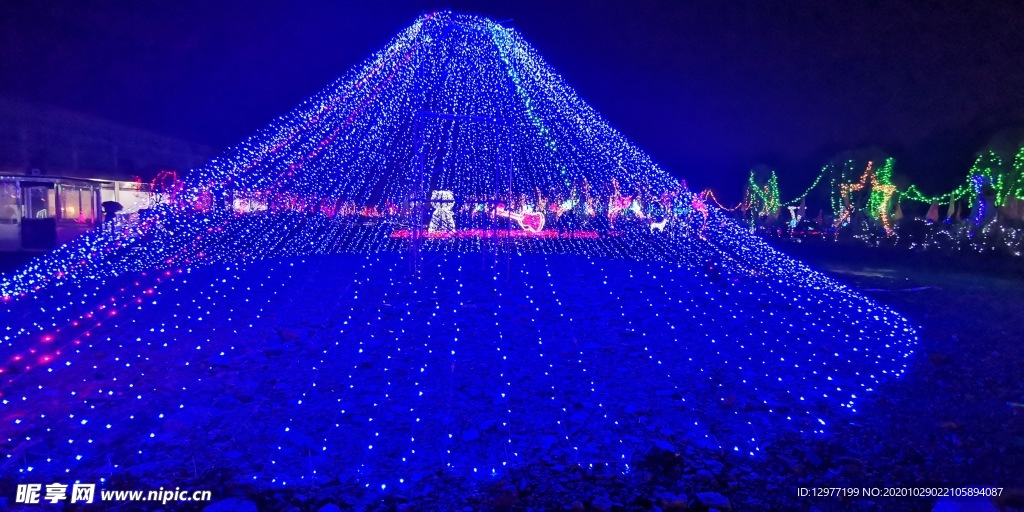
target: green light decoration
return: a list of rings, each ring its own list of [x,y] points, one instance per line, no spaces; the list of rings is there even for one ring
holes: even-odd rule
[[[775,171],[773,169],[768,171],[768,178],[761,183],[757,176],[758,172],[752,170],[749,176],[748,181],[749,209],[755,213],[754,217],[759,217],[776,215],[781,207],[781,203],[779,198],[778,179]]]
[[[911,184],[906,190],[897,192],[900,201],[909,200],[925,203],[937,203],[941,205],[946,205],[952,202],[960,199],[969,192],[969,188],[966,182],[952,191],[947,193],[935,196],[928,196],[918,189],[916,185]]]
[[[849,182],[856,174],[858,166],[857,162],[851,158],[842,163],[841,167],[836,166],[834,163],[830,163],[826,166],[830,168],[830,196],[833,215],[840,218],[846,207],[840,184]]]
[[[1024,196],[1024,144],[1017,149],[1017,155],[1014,156],[1014,166],[1006,183],[1007,191],[1007,199],[1014,198],[1021,200]]]
[[[979,176],[984,179],[981,181],[992,188],[996,194],[996,205],[1001,206],[1005,203],[1004,185],[1007,173],[1003,159],[994,151],[990,149],[978,156],[968,173],[968,182]],[[977,194],[970,194],[967,196],[970,207],[974,207],[977,200]]]
[[[869,214],[876,218],[881,219],[885,217],[888,209],[888,204],[889,200],[893,194],[892,181],[894,158],[887,158],[883,166],[875,171],[874,177],[868,202],[868,209]]]
[[[829,165],[824,165],[821,170],[810,186],[800,195],[789,201],[782,203],[782,206],[789,206],[797,204],[809,195],[812,190],[814,190],[821,180],[829,172]]]
[[[1013,206],[1015,201],[1024,201],[1024,145],[1020,145],[1014,157],[1012,167],[1006,164],[1007,159],[991,149],[979,154],[964,180],[951,191],[936,195],[928,195],[913,183],[902,190],[898,190],[892,180],[896,161],[890,157],[874,174],[871,181],[870,193],[865,210],[871,216],[888,225],[888,215],[900,202],[909,201],[946,206],[961,200],[966,201],[969,207],[975,207],[977,194],[972,179],[979,175],[984,183],[996,193],[994,204],[1000,207]],[[833,161],[825,164],[809,186],[799,195],[784,202],[779,194],[777,173],[773,170],[759,177],[753,169],[749,175],[743,200],[731,208],[722,204],[711,189],[706,189],[702,194],[723,209],[730,212],[740,209],[751,212],[751,224],[759,217],[770,215],[782,208],[798,204],[828,178],[828,190],[833,216],[841,219],[849,207],[846,203],[851,197],[844,197],[843,186],[855,183],[864,165],[853,158],[841,162]],[[847,194],[861,191],[850,189]]]
[[[872,188],[866,209],[873,217],[881,219],[883,215],[883,203],[909,201],[945,205],[965,199],[972,208],[976,201],[972,178],[979,175],[995,193],[995,206],[1006,206],[1008,201],[1024,199],[1024,145],[1020,145],[1014,157],[1012,166],[1006,165],[1006,159],[991,149],[979,154],[964,180],[951,191],[937,195],[928,195],[913,183],[903,190],[896,190],[892,180],[895,164],[894,158],[887,158],[884,165],[875,172],[875,182],[879,185]],[[854,182],[862,165],[852,158],[841,163],[830,162],[825,165],[804,192],[790,200],[783,201],[778,194],[778,182],[774,170],[766,183],[758,183],[752,171],[747,183],[746,198],[742,203],[762,216],[771,206],[784,207],[794,205],[807,197],[827,176],[831,206],[834,215],[841,216],[846,208],[841,185]],[[704,191],[711,197],[711,190]]]

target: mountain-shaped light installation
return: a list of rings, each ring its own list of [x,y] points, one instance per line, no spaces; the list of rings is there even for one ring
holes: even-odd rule
[[[145,421],[131,433],[172,445],[182,437],[161,423],[167,414],[197,407],[218,418],[195,393],[219,382],[204,369],[231,366],[231,358],[283,372],[255,400],[249,391],[216,406],[224,411],[246,410],[253,417],[273,403],[271,430],[237,431],[225,452],[244,451],[260,463],[252,478],[279,484],[319,476],[295,468],[330,467],[369,485],[403,485],[411,470],[438,465],[487,473],[549,456],[571,463],[614,462],[628,469],[652,432],[756,457],[776,423],[807,434],[820,433],[833,416],[854,410],[859,395],[904,372],[917,335],[904,318],[767,246],[664,171],[588,106],[515,31],[483,18],[436,12],[422,17],[380,51],[302,105],[198,170],[167,194],[170,200],[125,226],[103,227],[72,242],[0,280],[6,330],[0,333],[0,416],[15,452],[29,453],[34,442],[66,433],[75,449],[46,462],[19,456],[5,467],[59,474],[104,456],[88,446],[125,422]],[[72,413],[40,413],[46,420],[21,422],[28,398],[54,389]],[[457,374],[479,370],[496,388],[478,403],[452,391]],[[653,403],[640,407],[601,382],[634,371],[644,374],[628,381]],[[537,372],[546,388],[514,404],[517,372]],[[467,253],[513,253],[504,268],[481,274]],[[71,375],[85,364],[105,381],[80,391]],[[409,279],[403,260],[435,254],[420,280]],[[473,413],[477,425],[460,427],[456,415],[429,412],[458,405]],[[413,425],[400,442],[374,429],[382,416],[387,425]],[[464,365],[467,345],[495,357],[491,366]],[[637,414],[674,427],[633,432]],[[145,416],[117,408],[114,399],[149,404]],[[450,383],[447,395],[418,387],[432,379]],[[124,456],[141,461],[165,452],[148,447]],[[286,361],[275,358],[298,340],[307,345]],[[287,347],[270,346],[255,356],[245,350],[280,338]],[[302,449],[283,449],[301,430]],[[595,332],[605,332],[618,341],[606,347]],[[101,418],[115,409],[131,420]],[[116,348],[119,357],[92,360]],[[601,354],[612,354],[618,366],[604,363]]]
[[[61,281],[208,262],[293,255],[399,249],[426,237],[427,249],[479,248],[481,240],[506,240],[526,233],[537,235],[516,244],[516,249],[670,259],[701,267],[709,257],[733,259],[749,272],[759,268],[790,275],[804,270],[786,259],[765,261],[765,246],[720,217],[609,125],[572,90],[516,32],[486,19],[440,13],[422,17],[381,51],[305,103],[187,177],[185,185],[167,194],[169,201],[129,228],[96,232],[69,245],[0,283],[0,295],[13,296]],[[446,237],[430,236],[429,225],[435,191],[452,191],[457,229]],[[670,231],[689,238],[681,243],[640,236],[652,223],[661,228],[668,218]]]

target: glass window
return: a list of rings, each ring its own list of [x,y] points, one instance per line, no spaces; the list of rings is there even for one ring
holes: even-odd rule
[[[61,216],[63,220],[79,222],[93,222],[95,207],[92,189],[89,187],[66,185],[59,185]]]
[[[59,185],[58,188],[60,197],[61,219],[69,220],[73,220],[77,219],[80,213],[80,202],[79,193],[77,188],[65,185]]]
[[[97,205],[95,203],[95,195],[93,189],[88,187],[85,187],[80,190],[81,213],[81,217],[86,222],[95,222],[96,218]]]
[[[29,218],[42,219],[54,217],[56,213],[55,211],[54,190],[46,187],[35,186],[31,186],[24,189],[26,199],[25,204],[26,208],[25,217]]]
[[[14,224],[18,222],[21,216],[21,210],[17,183],[13,181],[0,181],[0,224]]]

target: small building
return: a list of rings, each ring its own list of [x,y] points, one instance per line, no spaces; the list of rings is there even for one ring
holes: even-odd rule
[[[0,251],[22,251],[49,250],[95,228],[104,221],[102,203],[113,200],[123,206],[122,215],[130,215],[153,205],[159,199],[153,188],[181,173],[204,163],[214,156],[213,149],[65,110],[0,98]]]

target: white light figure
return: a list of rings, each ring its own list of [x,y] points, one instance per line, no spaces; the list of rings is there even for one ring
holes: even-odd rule
[[[787,206],[788,209],[791,216],[791,220],[789,224],[791,228],[795,228],[798,222],[802,219],[802,215],[798,211],[799,206]]]
[[[452,191],[444,190],[436,190],[431,192],[431,202],[433,210],[428,230],[430,233],[441,232],[455,232],[456,228],[453,214],[454,198]]]
[[[660,232],[664,232],[664,228],[665,228],[669,221],[668,217],[664,217],[660,222],[656,222],[650,221],[650,232],[653,233],[656,231]]]

